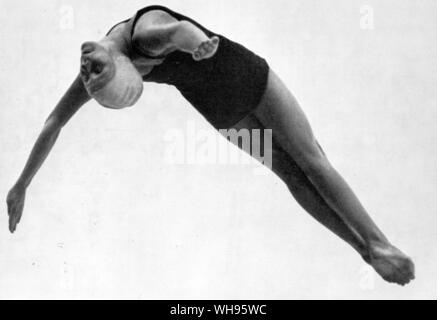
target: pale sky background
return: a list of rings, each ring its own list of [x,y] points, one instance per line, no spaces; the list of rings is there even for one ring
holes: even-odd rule
[[[0,0],[1,41],[0,60],[0,263],[0,298],[65,299],[400,299],[437,298],[436,258],[437,114],[437,2],[433,0],[300,0],[146,1]],[[78,72],[81,42],[100,39],[112,25],[131,16],[140,8],[152,4],[162,4],[197,20],[208,28],[242,44],[265,58],[298,98],[330,160],[351,185],[376,221],[391,240],[415,260],[418,280],[406,288],[387,284],[368,270],[355,252],[313,220],[295,202],[281,181],[264,169],[259,174],[249,165],[171,165],[164,160],[168,145],[165,135],[176,130],[185,136],[188,126],[195,125],[198,130],[213,130],[173,87],[146,84],[144,95],[135,108],[119,111],[107,110],[92,102],[85,106],[64,129],[52,153],[28,190],[24,217],[15,235],[8,234],[5,197],[20,173],[44,121]],[[373,29],[367,29],[363,16],[374,11]]]

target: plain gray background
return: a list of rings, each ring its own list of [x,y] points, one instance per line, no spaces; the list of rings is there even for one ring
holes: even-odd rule
[[[437,182],[436,158],[437,2],[433,0],[308,0],[138,1],[0,0],[1,38],[0,67],[0,192],[2,203],[0,221],[0,298],[240,299],[400,299],[437,298],[436,262]],[[80,43],[89,40],[100,40],[112,25],[133,15],[139,8],[151,4],[162,4],[193,18],[212,30],[241,43],[265,58],[298,98],[329,158],[352,186],[368,210],[393,242],[413,257],[417,267],[417,281],[405,288],[386,284],[371,272],[351,249],[315,222],[297,205],[281,182],[266,170],[256,173],[249,165],[175,165],[164,161],[169,147],[165,137],[170,132],[186,133],[187,127],[194,124],[198,130],[213,130],[199,114],[171,87],[146,84],[144,95],[135,108],[119,111],[106,110],[93,102],[86,105],[65,128],[55,148],[28,191],[24,216],[15,236],[7,233],[6,194],[19,175],[44,121],[79,71]]]

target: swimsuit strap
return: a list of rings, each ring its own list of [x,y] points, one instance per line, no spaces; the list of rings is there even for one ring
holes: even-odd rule
[[[152,56],[146,53],[137,45],[132,41],[136,24],[141,16],[145,13],[152,10],[163,10],[160,8],[164,8],[168,10],[167,8],[159,6],[149,6],[151,7],[147,7],[142,10],[138,11],[134,18],[134,21],[130,32],[131,36],[131,40],[132,48],[137,54],[144,57],[148,59],[153,59],[160,60],[165,58],[166,56],[165,55],[157,56]],[[125,20],[120,22],[115,25],[107,32],[106,36],[107,36],[119,26],[122,24],[129,22],[132,19],[127,19]]]
[[[130,21],[130,19],[126,19],[128,20],[125,20],[115,25],[107,32],[106,36],[107,36],[116,28],[120,25],[124,23],[126,23]]]

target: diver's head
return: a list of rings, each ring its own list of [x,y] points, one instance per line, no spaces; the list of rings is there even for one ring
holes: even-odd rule
[[[86,89],[90,96],[103,106],[114,109],[119,109],[132,106],[139,100],[143,90],[143,81],[141,76],[127,56],[120,52],[106,47],[101,44],[94,42],[86,42],[82,45],[81,68],[81,76]]]

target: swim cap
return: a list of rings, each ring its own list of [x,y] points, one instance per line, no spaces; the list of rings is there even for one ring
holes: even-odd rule
[[[105,107],[115,109],[119,109],[133,106],[138,101],[142,94],[143,90],[143,80],[141,76],[134,66],[129,58],[120,54],[112,57],[113,65],[110,66],[111,72],[102,81],[98,81],[100,84],[85,83],[85,86],[90,96],[96,100],[100,104]]]

